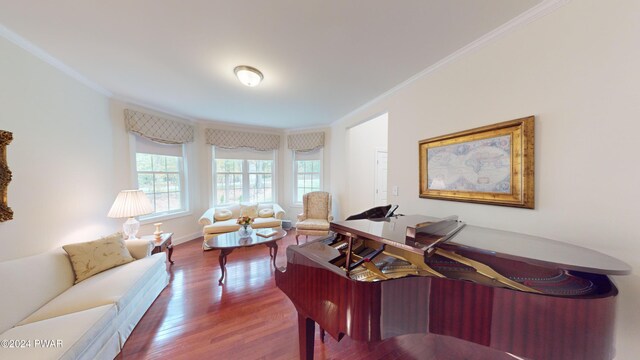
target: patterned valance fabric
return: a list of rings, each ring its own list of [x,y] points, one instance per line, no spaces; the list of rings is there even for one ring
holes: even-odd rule
[[[316,132],[314,133],[308,133],[294,134],[288,135],[288,148],[292,150],[299,151],[311,151],[320,148],[324,147],[324,140],[325,136],[324,132]]]
[[[132,132],[156,142],[168,144],[179,144],[194,142],[194,126],[177,121],[163,118],[125,108],[124,112],[127,131]]]
[[[279,149],[280,140],[280,136],[275,134],[257,133],[234,131],[215,129],[206,129],[205,131],[207,144],[209,144],[218,147],[230,149],[243,148],[248,148],[261,151],[274,150]]]

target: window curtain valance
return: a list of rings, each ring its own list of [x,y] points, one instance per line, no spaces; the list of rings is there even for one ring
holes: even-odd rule
[[[234,131],[215,129],[206,129],[205,132],[207,144],[227,149],[248,148],[261,151],[276,150],[279,148],[280,142],[280,136],[275,134],[257,133]]]
[[[194,141],[194,126],[177,121],[163,118],[133,110],[125,109],[124,111],[126,127],[127,131],[131,132],[156,142],[167,144],[180,144],[189,143]]]
[[[306,152],[315,150],[324,147],[325,132],[316,132],[314,133],[308,133],[294,134],[288,135],[288,148],[295,151],[299,151]]]

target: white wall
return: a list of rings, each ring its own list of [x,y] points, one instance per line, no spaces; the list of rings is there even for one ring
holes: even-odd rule
[[[110,219],[106,215],[119,190],[133,188],[134,178],[132,172],[129,136],[124,125],[124,108],[136,109],[168,118],[172,116],[113,100],[85,86],[4,39],[0,38],[0,128],[14,133],[14,141],[8,146],[8,160],[13,176],[8,195],[9,205],[14,209],[14,220],[0,223],[0,240],[4,249],[0,256],[2,260],[34,254],[70,242],[87,241],[121,230],[122,219]],[[206,148],[203,136],[196,136],[196,142],[187,146],[191,212],[185,216],[163,221],[163,231],[174,233],[174,244],[201,236],[201,226],[197,224],[198,218],[208,206],[208,198],[202,196],[202,185],[210,180],[205,168],[198,165],[204,162]],[[143,222],[139,235],[154,232],[153,221]]]
[[[385,113],[348,129],[347,140],[347,150],[346,154],[347,158],[348,200],[348,215],[358,214],[375,206],[376,158],[376,151],[381,150],[387,151],[388,123],[388,115]]]
[[[344,203],[348,185],[339,174],[346,172],[346,163],[337,156],[345,150],[345,129],[363,119],[385,112],[389,112],[389,187],[399,185],[399,196],[389,200],[400,205],[399,212],[428,214],[438,216],[456,214],[467,223],[538,235],[588,247],[624,260],[636,270],[640,265],[640,228],[637,224],[640,211],[640,171],[638,160],[637,138],[640,133],[640,72],[637,67],[640,62],[640,2],[629,0],[612,3],[593,0],[573,1],[544,17],[525,25],[454,61],[352,115],[333,124],[333,150],[332,187],[334,195],[339,199],[342,216],[349,205]],[[418,140],[521,117],[536,115],[535,178],[536,210],[422,199],[418,198]],[[613,277],[620,290],[617,324],[617,359],[633,359],[640,351],[637,304],[640,297],[640,282],[636,272],[629,276]]]
[[[118,221],[105,217],[118,190],[124,185],[120,167],[112,149],[115,145],[108,99],[51,67],[4,39],[0,39],[0,129],[13,132],[14,140],[8,147],[8,163],[13,174],[8,193],[8,201],[14,212],[14,220],[0,223],[0,261],[37,253],[67,242],[92,240],[101,235],[106,235],[116,229]]]

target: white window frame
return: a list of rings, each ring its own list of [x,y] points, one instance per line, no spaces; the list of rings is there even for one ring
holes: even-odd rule
[[[297,161],[312,160],[319,160],[320,164],[319,179],[319,189],[316,191],[323,191],[324,187],[324,161],[323,157],[324,153],[324,147],[314,151],[318,151],[318,157],[315,159],[304,159],[305,156],[302,154],[303,159],[299,160],[300,157],[295,150],[292,150],[292,169],[293,167],[292,175],[293,179],[292,180],[293,185],[292,188],[292,202],[293,206],[302,206],[303,204],[300,200],[299,202],[297,197],[298,189],[298,170]]]
[[[182,154],[181,169],[180,173],[181,197],[182,209],[180,210],[169,212],[156,213],[140,216],[139,220],[141,224],[146,224],[191,215],[189,189],[188,165],[189,151],[190,150],[186,143],[181,145]],[[137,165],[137,142],[136,135],[129,133],[131,175],[131,182],[135,189],[139,189]]]
[[[243,198],[242,203],[277,203],[277,192],[278,184],[277,180],[278,156],[277,150],[269,150],[265,152],[270,154],[270,158],[252,158],[251,152],[257,152],[257,150],[242,149],[237,149],[238,155],[234,156],[234,160],[243,160],[242,170]],[[272,161],[272,170],[271,174],[272,180],[272,199],[263,201],[250,200],[250,176],[257,174],[266,174],[268,173],[256,172],[249,172],[248,160],[268,160]],[[211,146],[211,190],[212,188],[211,202],[212,206],[219,206],[230,205],[238,203],[234,201],[222,203],[218,202],[217,195],[217,185],[216,148],[215,146]],[[232,152],[235,150],[221,149],[226,152]]]

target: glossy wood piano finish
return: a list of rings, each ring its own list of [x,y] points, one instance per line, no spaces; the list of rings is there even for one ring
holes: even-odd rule
[[[495,352],[526,359],[581,359],[596,360],[613,358],[615,306],[617,289],[606,275],[571,271],[576,275],[590,280],[597,288],[592,294],[579,296],[555,296],[523,292],[502,287],[446,278],[415,276],[372,282],[354,281],[343,271],[309,249],[314,247],[313,242],[298,246],[290,246],[287,250],[287,268],[276,271],[276,284],[293,302],[299,314],[300,359],[313,359],[313,335],[315,321],[333,338],[340,340],[345,334],[354,340],[374,342],[406,334],[425,334],[455,338],[461,340],[457,346],[466,348],[467,353],[478,354],[479,358],[495,358]]]

